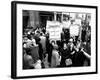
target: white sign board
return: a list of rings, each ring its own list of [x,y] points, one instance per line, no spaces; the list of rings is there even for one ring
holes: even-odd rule
[[[50,40],[60,40],[61,38],[61,34],[62,28],[60,23],[56,21],[47,21],[46,29],[48,33],[49,31],[49,36]]]
[[[78,36],[79,35],[80,27],[79,25],[70,25],[70,35],[73,36]]]

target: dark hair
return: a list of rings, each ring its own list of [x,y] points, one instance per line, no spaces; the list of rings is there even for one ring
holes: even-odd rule
[[[65,41],[63,44],[63,47],[65,43],[67,46],[67,43]]]
[[[40,31],[37,31],[37,33],[40,33]]]
[[[77,40],[77,42],[82,42],[79,40]]]
[[[31,55],[31,49],[29,48],[24,49],[26,50],[26,54]]]
[[[41,37],[43,34],[44,33],[40,33]]]
[[[39,43],[41,39],[38,37],[38,38],[34,40],[36,40],[36,44],[38,44]]]
[[[31,35],[27,35],[27,38],[31,40]]]
[[[55,41],[53,40],[50,42],[55,44]]]

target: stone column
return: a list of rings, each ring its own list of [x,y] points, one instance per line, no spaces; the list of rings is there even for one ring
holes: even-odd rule
[[[35,11],[29,11],[29,25],[27,26],[35,28],[37,27],[38,24],[39,26],[39,20],[40,22],[39,17],[39,12]]]
[[[57,15],[56,14],[58,13],[54,12],[54,21],[58,20],[57,19]]]

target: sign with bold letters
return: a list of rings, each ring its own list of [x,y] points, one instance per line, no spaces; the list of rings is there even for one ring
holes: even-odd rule
[[[47,21],[46,29],[48,33],[49,31],[49,38],[52,40],[60,40],[61,39],[61,35],[62,27],[61,23],[60,23],[56,21]]]
[[[79,35],[80,27],[79,25],[70,25],[70,35],[73,36],[78,36]]]

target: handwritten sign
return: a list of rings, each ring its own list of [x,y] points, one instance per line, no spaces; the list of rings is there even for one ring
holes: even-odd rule
[[[56,21],[47,21],[46,29],[48,33],[49,31],[49,36],[51,40],[60,40],[61,38],[61,34],[62,28],[60,23]]]
[[[73,36],[78,36],[79,35],[80,27],[81,26],[77,25],[73,24],[75,25],[70,25],[70,35]]]

